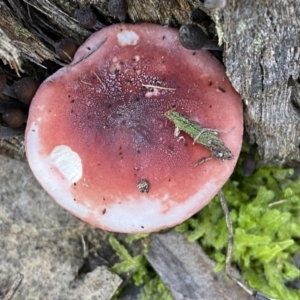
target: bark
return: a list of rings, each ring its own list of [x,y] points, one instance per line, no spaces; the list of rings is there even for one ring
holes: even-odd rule
[[[234,86],[243,98],[245,109],[245,128],[249,134],[251,143],[257,143],[262,164],[277,165],[292,161],[300,162],[299,148],[300,140],[300,97],[299,63],[300,27],[300,8],[298,0],[251,0],[237,1],[229,0],[223,9],[205,10],[201,1],[183,0],[142,0],[138,1],[128,0],[129,8],[127,22],[151,22],[176,27],[191,22],[189,17],[193,9],[200,7],[210,14],[215,23],[220,43],[225,43],[224,62],[228,75]],[[97,13],[100,21],[109,24],[117,21],[107,11],[107,0],[0,0],[0,57],[3,63],[10,67],[14,72],[7,67],[5,69],[10,76],[10,80],[16,79],[18,74],[35,76],[42,80],[63,64],[54,54],[54,42],[62,38],[73,38],[79,45],[92,33],[81,28],[73,17],[75,9],[92,6]],[[1,141],[0,153],[7,152],[6,143],[15,150],[8,155],[17,157],[23,154],[20,140]]]
[[[219,11],[214,14],[220,37],[226,44],[225,61],[227,72],[233,85],[243,98],[245,106],[245,123],[246,129],[250,136],[252,143],[257,143],[263,164],[273,164],[278,165],[288,161],[300,161],[299,149],[300,139],[300,124],[299,120],[300,112],[300,88],[299,73],[300,67],[299,63],[300,57],[300,10],[299,1],[285,0],[249,1],[236,1],[227,6],[223,11]]]

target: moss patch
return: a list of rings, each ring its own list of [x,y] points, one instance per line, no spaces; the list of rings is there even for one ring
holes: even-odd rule
[[[139,298],[141,300],[173,300],[169,293],[166,287],[159,277],[151,267],[145,257],[141,254],[135,256],[131,256],[125,246],[120,243],[117,239],[111,237],[109,241],[111,245],[118,255],[121,261],[121,262],[115,265],[110,270],[118,274],[125,274],[123,273],[131,274],[132,281],[138,286],[143,285],[143,289]],[[131,243],[136,240],[144,238],[145,247],[144,251],[147,251],[147,247],[146,244],[149,244],[149,240],[147,238],[148,234],[137,234],[135,235],[128,235],[126,242]],[[121,288],[114,296],[113,300],[119,299],[122,292]]]
[[[299,277],[300,273],[298,268],[293,263],[292,258],[299,250],[300,224],[300,178],[295,178],[293,169],[271,168],[261,168],[249,177],[244,177],[240,161],[235,172],[223,189],[229,207],[234,229],[234,247],[232,263],[238,266],[249,286],[273,298],[286,300],[291,299],[300,299],[300,291],[291,289],[286,286],[287,282]],[[228,240],[228,234],[223,213],[217,196],[211,203],[196,215],[177,227],[177,231],[184,232],[189,241],[198,241],[211,258],[218,262],[216,271],[223,269]]]

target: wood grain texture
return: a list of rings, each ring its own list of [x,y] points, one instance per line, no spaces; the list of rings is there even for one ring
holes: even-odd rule
[[[225,56],[225,65],[229,76],[235,88],[242,96],[245,106],[245,123],[246,129],[250,136],[252,143],[257,143],[263,164],[278,165],[288,161],[300,161],[299,148],[300,141],[299,104],[299,86],[300,24],[300,1],[285,0],[267,1],[261,0],[249,1],[230,1],[222,11],[215,12],[214,17],[226,47]]]
[[[203,300],[207,299],[230,300],[238,300],[240,299],[249,300],[254,299],[245,292],[242,288],[226,277],[223,272],[215,273],[212,269],[216,266],[203,251],[197,242],[191,243],[187,242],[183,235],[172,231],[162,234],[152,234],[149,250],[145,255],[147,259],[156,271],[169,290],[174,300]]]

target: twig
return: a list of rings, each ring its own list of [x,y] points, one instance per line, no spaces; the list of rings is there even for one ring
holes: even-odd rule
[[[12,298],[14,294],[18,288],[21,282],[24,277],[24,275],[20,273],[17,276],[17,277],[12,285],[3,300],[8,300],[12,299]]]
[[[81,235],[82,250],[83,254],[83,258],[86,259],[89,255],[89,250],[87,244],[83,235],[81,233],[80,237]]]
[[[225,270],[227,275],[231,278],[231,274],[230,276],[231,270],[231,261],[233,249],[234,240],[234,236],[232,222],[230,216],[229,211],[225,197],[222,188],[218,193],[219,199],[220,197],[220,202],[224,213],[227,227],[228,231],[228,244],[226,257],[225,264]]]
[[[92,86],[92,84],[85,81],[84,82],[82,78],[80,78],[80,81],[84,84]]]
[[[28,0],[23,0],[25,3],[33,7],[38,11],[43,14],[47,15],[45,16],[51,17],[51,15],[49,15],[49,12],[52,12],[53,14],[53,10],[57,10],[57,9],[50,1],[46,1],[46,3],[49,5],[44,5],[43,8],[40,8],[33,4],[33,3],[26,1]],[[66,18],[68,18],[76,22],[77,20],[74,18],[68,15],[64,12],[62,10],[58,10],[58,12]]]
[[[170,88],[159,86],[144,84],[141,85],[144,87],[151,88],[155,88],[165,90],[177,90],[174,88]]]
[[[106,90],[106,86],[105,85],[98,75],[93,71],[94,74],[102,86],[104,90]]]
[[[105,42],[107,38],[105,36],[101,41],[94,46],[90,51],[85,54],[79,59],[77,61],[73,62],[68,66],[72,67],[76,65],[82,61],[86,59],[100,48]]]
[[[221,189],[218,193],[218,194],[223,211],[225,215],[225,218],[228,231],[228,246],[226,255],[225,266],[225,271],[227,276],[236,283],[255,299],[260,300],[274,300],[276,299],[269,298],[266,296],[257,291],[254,291],[250,289],[245,285],[237,279],[231,275],[231,263],[233,248],[234,240],[234,236],[232,222],[230,216],[229,211],[226,200],[224,194],[222,190]]]

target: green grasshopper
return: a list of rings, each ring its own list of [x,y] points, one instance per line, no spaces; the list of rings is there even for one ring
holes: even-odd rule
[[[164,115],[171,121],[175,124],[175,135],[179,135],[180,130],[191,136],[194,140],[193,144],[197,143],[205,147],[211,151],[211,156],[204,158],[199,159],[194,166],[195,167],[201,164],[214,158],[216,158],[223,162],[223,161],[233,159],[234,156],[231,152],[225,145],[218,135],[218,132],[222,132],[220,130],[214,129],[203,128],[200,124],[194,121],[189,120],[188,118],[174,110],[168,110]]]

